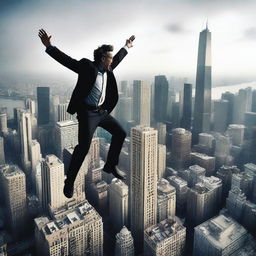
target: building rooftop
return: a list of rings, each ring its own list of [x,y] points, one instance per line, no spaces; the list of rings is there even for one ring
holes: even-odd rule
[[[181,186],[187,186],[187,181],[183,180],[181,177],[177,176],[173,176],[175,175],[167,177],[168,180],[173,182],[173,183],[178,185]]]
[[[13,177],[18,175],[22,175],[25,176],[24,172],[16,165],[10,165],[7,164],[0,166],[0,169],[4,176],[7,177]]]
[[[73,120],[66,120],[64,121],[56,122],[56,125],[60,127],[64,127],[76,125],[78,124],[78,122]]]
[[[74,223],[78,221],[85,220],[89,222],[93,221],[96,217],[97,221],[101,217],[97,212],[88,202],[89,201],[85,201],[78,206],[74,209],[68,210],[59,217],[53,220],[50,220],[46,217],[42,217],[34,219],[36,224],[39,230],[41,227],[45,235],[49,235],[68,226],[69,225]],[[92,213],[95,214],[94,218],[87,217]]]
[[[209,189],[213,189],[222,185],[222,180],[220,178],[213,176],[208,177],[204,176],[201,176],[200,179],[203,184]]]
[[[171,193],[175,193],[176,189],[171,185],[170,184],[166,179],[163,178],[159,180],[157,184],[157,187],[158,195],[168,194]]]
[[[208,241],[215,246],[223,249],[228,246],[235,241],[241,236],[247,233],[247,232],[243,227],[230,217],[227,217],[223,215],[219,215],[219,216],[213,218],[195,227],[196,232],[201,232]]]
[[[190,155],[195,156],[197,157],[205,160],[214,159],[214,157],[212,156],[210,156],[206,154],[195,152],[191,152]]]
[[[57,156],[53,154],[48,154],[50,155],[47,155],[45,159],[46,163],[50,166],[56,165],[63,164],[62,162]]]
[[[209,192],[210,190],[211,189],[207,188],[205,184],[201,182],[197,182],[199,183],[196,183],[194,187],[190,189],[193,191],[197,192],[199,194],[203,194]]]
[[[232,129],[243,129],[246,127],[244,125],[238,124],[231,124],[228,126],[228,130],[229,128]]]
[[[244,168],[247,169],[248,169],[256,173],[256,164],[250,163],[246,163],[248,164],[244,164]]]
[[[163,240],[167,239],[176,234],[180,231],[186,229],[181,223],[176,220],[178,219],[165,219],[159,223],[148,228],[144,231],[149,241],[150,240],[154,242],[154,243],[158,243],[163,241]]]

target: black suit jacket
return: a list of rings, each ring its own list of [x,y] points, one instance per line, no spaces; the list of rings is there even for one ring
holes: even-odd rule
[[[84,58],[79,61],[72,58],[61,51],[56,47],[51,48],[47,48],[46,52],[57,61],[78,74],[78,78],[77,83],[73,91],[70,102],[68,106],[67,113],[73,114],[83,109],[85,105],[84,100],[86,96],[88,96],[95,82],[98,73],[98,69],[95,62],[93,62],[88,59]],[[111,65],[111,70],[107,72],[107,81],[105,99],[102,108],[106,109],[110,113],[116,105],[118,98],[118,93],[116,80],[113,71],[115,68],[127,54],[126,48],[121,48],[118,52],[113,58],[113,61]]]

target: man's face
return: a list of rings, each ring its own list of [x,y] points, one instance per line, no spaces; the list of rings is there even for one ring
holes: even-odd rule
[[[103,67],[107,70],[110,70],[110,66],[112,62],[113,57],[112,52],[108,51],[110,52],[106,52],[106,54],[102,57],[101,61],[102,59],[101,63]]]

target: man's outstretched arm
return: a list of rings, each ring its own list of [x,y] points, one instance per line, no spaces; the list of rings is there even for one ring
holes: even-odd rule
[[[125,46],[118,51],[113,58],[113,61],[111,65],[112,70],[119,64],[126,55],[128,51],[127,52],[128,48],[134,47],[133,46],[132,44],[135,37],[134,35],[132,36],[128,39],[127,38]]]
[[[48,36],[44,29],[40,29],[38,35],[40,38],[42,42],[46,47],[46,52],[57,61],[68,68],[77,73],[79,72],[79,61],[76,60],[67,55],[54,46],[53,47],[50,40],[52,36]]]

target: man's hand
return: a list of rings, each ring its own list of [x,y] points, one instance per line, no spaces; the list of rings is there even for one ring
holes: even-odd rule
[[[51,45],[50,38],[51,40],[51,36],[48,36],[46,32],[42,29],[40,29],[38,35],[40,38],[43,44],[47,47]]]
[[[132,43],[135,38],[135,36],[133,35],[128,39],[126,41],[126,46],[129,48],[133,47]]]

